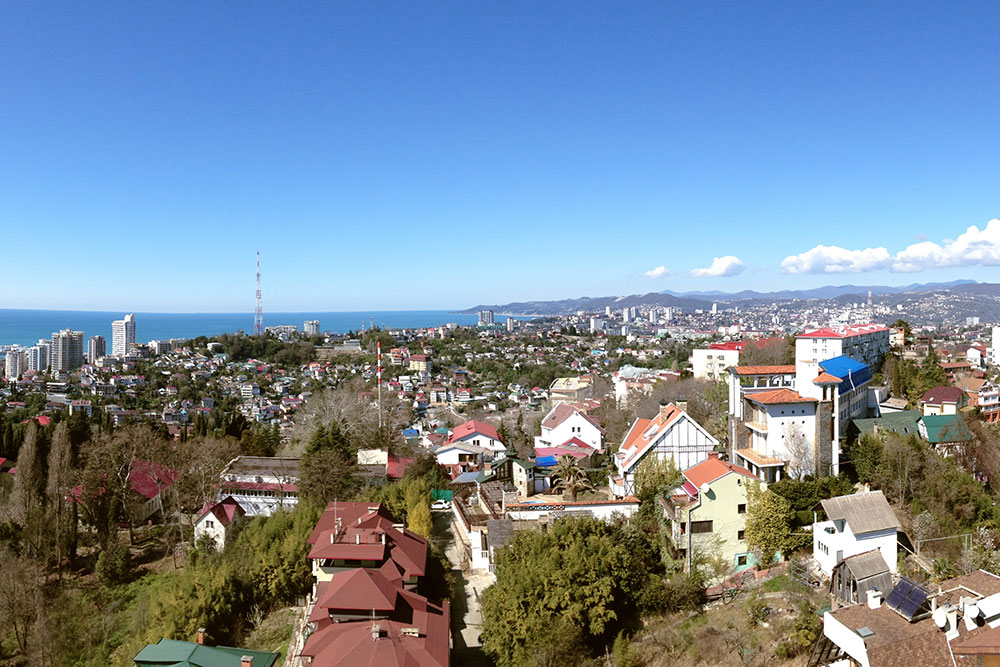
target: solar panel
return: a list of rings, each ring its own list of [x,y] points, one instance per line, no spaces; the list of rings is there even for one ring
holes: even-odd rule
[[[913,583],[904,578],[899,581],[886,599],[886,603],[890,608],[898,610],[900,606],[904,601],[913,588]]]
[[[929,592],[906,578],[901,578],[885,601],[887,606],[893,609],[909,620],[916,616],[927,599]]]
[[[908,595],[898,610],[907,618],[911,619],[916,616],[922,606],[928,597],[928,592],[918,586],[914,586],[912,590]]]

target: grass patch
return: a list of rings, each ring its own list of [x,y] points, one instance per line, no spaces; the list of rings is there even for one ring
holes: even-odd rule
[[[296,616],[298,609],[294,607],[289,607],[277,610],[267,615],[258,627],[251,632],[243,643],[246,648],[279,653],[279,657],[275,664],[282,664],[285,658],[294,629]]]
[[[812,592],[810,588],[801,583],[790,578],[786,575],[782,574],[768,580],[763,583],[762,587],[765,592],[787,592],[805,594]]]

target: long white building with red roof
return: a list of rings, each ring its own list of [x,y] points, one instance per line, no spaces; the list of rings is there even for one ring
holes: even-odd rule
[[[707,459],[718,445],[718,441],[684,411],[674,404],[661,405],[658,415],[652,419],[637,419],[626,435],[622,444],[613,459],[615,470],[610,479],[610,488],[613,496],[621,498],[635,494],[636,473],[641,463],[649,457],[671,462],[679,469],[685,469]]]

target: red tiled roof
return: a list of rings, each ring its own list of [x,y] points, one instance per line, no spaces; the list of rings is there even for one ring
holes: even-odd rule
[[[760,365],[756,366],[735,366],[731,369],[738,375],[768,375],[795,374],[796,370],[796,365]]]
[[[825,384],[838,384],[843,380],[827,372],[823,372],[813,380],[813,383],[818,385]]]
[[[732,472],[753,479],[757,479],[749,470],[726,461],[721,461],[716,453],[704,461],[683,471],[683,476],[697,488],[706,483],[711,483]]]
[[[775,390],[746,394],[747,399],[761,404],[768,405],[809,402],[816,403],[816,399],[809,398],[801,396],[798,392],[785,388],[780,388]]]
[[[477,420],[470,420],[455,428],[452,433],[451,437],[446,444],[451,444],[457,441],[466,439],[478,434],[483,435],[491,439],[501,442],[503,442],[494,426]]]
[[[331,610],[371,612],[390,612],[396,608],[397,593],[401,588],[389,580],[378,570],[360,568],[351,570],[335,573],[330,581],[319,585],[323,588],[317,591],[317,601],[313,611],[308,620],[313,623],[329,617]]]
[[[888,331],[887,327],[875,324],[865,324],[863,325],[857,325],[832,327],[817,329],[805,332],[799,335],[798,338],[845,338],[872,333],[880,331]]]

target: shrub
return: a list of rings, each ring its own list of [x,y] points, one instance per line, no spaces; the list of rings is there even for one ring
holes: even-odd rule
[[[101,583],[108,587],[127,581],[131,571],[131,561],[128,547],[118,544],[114,544],[101,551],[96,563],[96,574]]]

